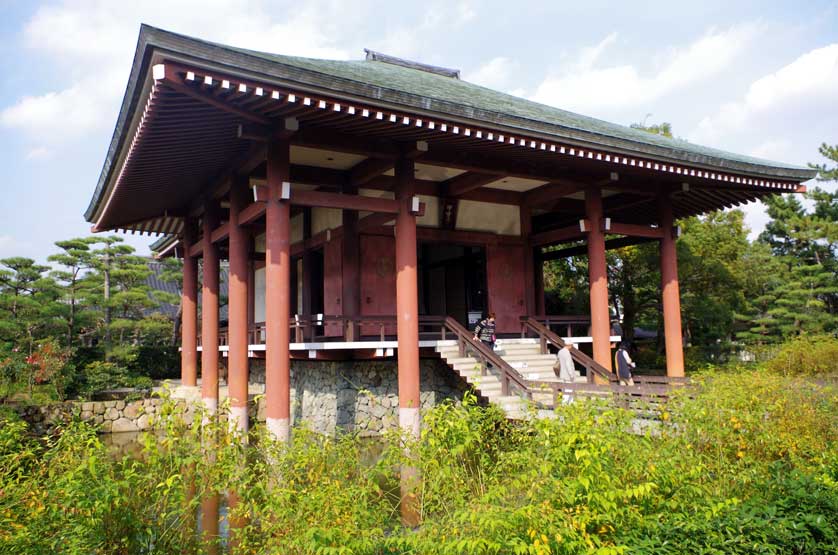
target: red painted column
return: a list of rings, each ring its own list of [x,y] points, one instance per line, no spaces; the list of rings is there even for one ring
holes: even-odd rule
[[[196,257],[190,256],[188,250],[195,241],[194,221],[186,220],[182,236],[183,254],[182,312],[181,319],[181,382],[183,386],[193,387],[197,386],[197,320],[198,288],[197,282],[198,274],[198,262]]]
[[[678,276],[676,242],[673,233],[674,220],[671,199],[667,196],[661,196],[659,200],[659,211],[660,227],[665,232],[660,244],[660,258],[662,285],[662,297],[667,375],[671,377],[681,377],[685,376],[684,369],[679,284]]]
[[[543,315],[547,313],[545,305],[546,303],[544,288],[544,274],[543,267],[544,261],[539,256],[535,255],[534,257],[534,271],[535,293],[535,310],[537,315]]]
[[[536,315],[537,299],[537,288],[534,263],[533,250],[530,240],[532,226],[531,209],[527,206],[520,206],[520,215],[521,237],[524,243],[524,258],[523,262],[524,266],[525,292],[525,305],[526,315],[531,316]]]
[[[218,401],[219,339],[219,256],[217,247],[211,241],[211,232],[218,224],[217,213],[214,206],[207,204],[205,208],[202,222],[203,232],[202,244],[203,248],[203,280],[201,308],[202,316],[202,354],[201,359],[202,399],[208,415],[212,415],[217,411]]]
[[[230,402],[230,414],[229,423],[230,429],[239,433],[242,438],[246,438],[248,427],[247,403],[248,399],[248,315],[249,293],[248,287],[249,277],[249,235],[246,229],[239,225],[239,213],[245,208],[247,201],[248,185],[246,176],[235,180],[230,192],[229,243],[228,325],[229,348],[228,357],[228,387]]]
[[[342,217],[343,232],[342,243],[342,315],[350,317],[356,317],[361,315],[361,282],[360,253],[360,236],[358,226],[358,211],[343,210]],[[361,332],[360,328],[357,324],[350,326],[347,330],[347,340],[359,341]],[[358,187],[343,187],[343,194],[358,195]]]
[[[591,223],[587,241],[589,264],[590,300],[591,318],[591,331],[593,342],[593,356],[594,360],[609,370],[612,368],[610,342],[610,317],[608,299],[607,269],[604,233],[602,229],[603,211],[601,191],[598,187],[589,187],[585,193],[586,218]]]
[[[412,437],[418,438],[420,427],[420,395],[418,329],[418,303],[416,233],[416,216],[410,212],[412,198],[415,190],[413,161],[408,159],[399,159],[395,167],[396,187],[396,198],[400,204],[400,211],[396,219],[396,294],[398,353],[399,417],[401,428]]]
[[[290,146],[288,140],[275,140],[268,144],[267,157],[267,176],[268,198],[266,210],[266,323],[266,422],[268,430],[274,439],[285,442],[290,440],[290,333],[289,326],[290,304],[290,202],[281,200],[283,183],[290,183]]]
[[[404,435],[417,441],[420,436],[420,370],[419,363],[417,257],[416,216],[410,212],[415,189],[413,160],[399,159],[394,167],[396,180],[395,197],[399,202],[400,208],[395,227],[396,255],[396,296],[398,355],[399,424]],[[403,464],[400,470],[401,516],[404,525],[417,526],[420,520],[416,493],[419,488],[419,476],[417,468],[409,464]]]

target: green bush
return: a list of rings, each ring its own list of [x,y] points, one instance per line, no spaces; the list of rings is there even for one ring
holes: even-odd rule
[[[780,346],[773,358],[766,363],[766,369],[776,372],[786,375],[838,375],[838,338],[831,336],[808,336],[804,335],[788,341]]]
[[[224,421],[202,431],[199,416],[188,426],[175,417],[175,404],[164,404],[160,412],[161,437],[147,436],[140,456],[113,460],[89,426],[71,422],[61,435],[44,443],[31,439],[21,421],[0,422],[0,553],[203,553],[222,548],[223,540],[196,531],[197,510],[227,496],[230,505],[226,513],[236,553],[457,554],[667,554],[834,554],[838,547],[838,393],[833,385],[820,385],[804,378],[743,369],[696,375],[697,389],[683,389],[658,410],[659,423],[647,433],[633,432],[635,414],[594,402],[562,405],[554,418],[512,423],[496,407],[479,407],[469,396],[460,404],[444,403],[424,413],[422,437],[418,444],[389,436],[378,462],[365,462],[365,443],[352,434],[330,439],[298,427],[289,446],[273,444],[259,427],[249,449],[230,439]],[[423,481],[416,491],[422,525],[414,529],[400,526],[398,471],[407,465],[416,468]]]

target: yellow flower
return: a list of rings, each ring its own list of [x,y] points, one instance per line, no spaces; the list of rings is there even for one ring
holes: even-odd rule
[[[742,459],[743,458],[745,454],[744,452],[740,450],[740,451],[737,452],[736,455],[738,459]]]

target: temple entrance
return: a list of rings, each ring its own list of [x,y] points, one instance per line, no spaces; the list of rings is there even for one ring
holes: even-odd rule
[[[454,318],[463,325],[471,328],[486,310],[487,306],[486,267],[486,253],[484,247],[466,246],[449,244],[423,243],[418,250],[419,312],[426,315],[447,315]]]

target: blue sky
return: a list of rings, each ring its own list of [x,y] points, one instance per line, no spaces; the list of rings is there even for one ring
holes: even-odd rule
[[[140,23],[239,46],[288,54],[345,59],[362,57],[365,47],[425,62],[462,69],[464,79],[574,111],[620,123],[669,121],[678,136],[698,143],[777,160],[801,164],[818,161],[817,148],[821,142],[838,143],[838,0],[797,2],[706,1],[698,2],[509,2],[457,0],[412,3],[357,1],[270,2],[254,0],[155,1],[127,3],[110,1],[0,2],[0,162],[5,170],[0,207],[0,257],[19,255],[45,260],[56,240],[89,233],[83,216],[100,171],[129,72]],[[759,231],[766,219],[761,204],[746,208],[750,226]],[[129,235],[126,239],[144,253],[150,240]]]

